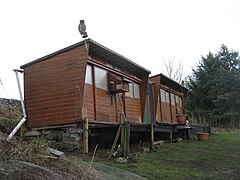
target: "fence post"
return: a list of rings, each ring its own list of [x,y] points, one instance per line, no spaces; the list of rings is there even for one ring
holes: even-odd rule
[[[127,157],[129,154],[130,138],[130,122],[125,120],[124,124],[121,131],[121,141],[122,153],[123,157]]]
[[[82,109],[82,116],[84,125],[83,128],[84,132],[83,130],[83,134],[84,140],[83,138],[84,144],[84,152],[86,155],[89,151],[88,144],[89,140],[88,135],[88,122],[87,111],[86,109]]]
[[[154,148],[154,128],[152,122],[150,127],[151,129],[151,135],[150,148],[152,151]]]

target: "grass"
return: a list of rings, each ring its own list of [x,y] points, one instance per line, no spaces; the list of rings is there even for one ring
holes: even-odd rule
[[[160,148],[146,154],[141,154],[138,156],[130,157],[133,159],[129,163],[123,164],[118,164],[113,161],[108,161],[101,159],[97,159],[97,161],[111,166],[129,171],[150,179],[240,179],[240,135],[223,132],[211,134],[208,141],[204,142],[200,142],[196,140],[191,140],[173,144],[166,144]]]

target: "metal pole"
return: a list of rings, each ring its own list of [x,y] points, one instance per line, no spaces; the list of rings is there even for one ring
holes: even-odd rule
[[[7,141],[10,141],[11,139],[19,129],[26,121],[27,120],[24,116],[22,119],[12,131],[7,138]]]
[[[26,114],[25,107],[22,94],[20,83],[19,79],[18,72],[22,73],[23,71],[22,70],[14,69],[13,71],[15,72],[17,83],[20,97],[22,109],[24,117],[28,116]]]
[[[21,102],[22,109],[24,117],[22,119],[12,131],[7,138],[7,141],[10,141],[11,139],[22,125],[26,122],[27,119],[26,118],[27,115],[26,114],[25,108],[23,100],[21,88],[19,79],[18,72],[22,72],[21,73],[24,71],[15,69],[13,71],[15,72],[18,86],[19,93]]]

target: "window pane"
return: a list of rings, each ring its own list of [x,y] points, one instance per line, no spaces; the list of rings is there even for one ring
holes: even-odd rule
[[[165,95],[165,90],[160,89],[161,98],[161,102],[166,102]]]
[[[104,70],[100,68],[96,67],[95,68],[95,73],[96,87],[106,90],[107,90],[107,71]]]
[[[175,95],[176,100],[176,104],[179,104],[179,96]]]
[[[179,97],[179,104],[181,108],[182,106],[182,97]]]
[[[92,66],[91,65],[87,65],[86,70],[85,83],[93,85],[92,84]]]
[[[134,83],[134,97],[136,98],[140,98],[140,88],[139,84]]]
[[[129,92],[126,92],[125,95],[129,97],[133,97],[133,83],[129,83]]]
[[[166,92],[166,103],[170,103],[170,96],[169,92]]]
[[[174,94],[171,93],[171,104],[174,105],[175,105],[175,98]]]

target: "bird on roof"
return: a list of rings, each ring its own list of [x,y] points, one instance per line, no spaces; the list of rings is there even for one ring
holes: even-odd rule
[[[86,25],[84,24],[84,20],[80,20],[80,25],[79,23],[78,29],[80,33],[82,36],[82,38],[84,38],[88,37],[86,30]]]

